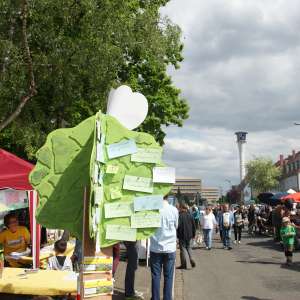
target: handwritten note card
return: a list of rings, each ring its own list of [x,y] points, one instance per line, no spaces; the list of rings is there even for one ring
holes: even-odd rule
[[[158,183],[175,183],[175,168],[169,167],[154,167],[153,170],[153,182]]]
[[[137,152],[137,147],[135,141],[131,139],[127,140],[122,140],[121,142],[108,145],[107,147],[107,151],[109,159],[112,159],[118,157],[125,156],[131,154],[133,154]]]
[[[152,193],[153,191],[153,182],[151,178],[142,177],[138,177],[134,176],[126,175],[124,179],[123,188],[123,189],[127,190],[138,191],[148,193]]]
[[[96,149],[96,160],[102,163],[104,163],[105,162],[104,153],[103,145],[99,142],[97,142]]]
[[[101,187],[96,187],[94,191],[94,200],[95,204],[99,204],[98,205],[102,202],[103,198],[103,188]]]
[[[127,241],[136,241],[136,238],[137,230],[128,226],[118,225],[108,224],[106,227],[106,239],[114,240]]]
[[[131,216],[133,213],[133,205],[132,203],[124,202],[117,202],[115,203],[108,203],[104,205],[105,211],[105,218],[113,218]]]
[[[152,195],[154,196],[150,196],[138,197],[134,198],[134,210],[137,211],[154,210],[158,210],[162,208],[163,204],[163,195]]]
[[[93,179],[94,183],[97,183],[98,181],[99,172],[99,168],[97,164],[97,162],[94,166],[94,170]]]
[[[161,227],[161,220],[160,213],[148,212],[140,212],[131,216],[131,227],[134,228],[148,228]]]
[[[106,173],[111,174],[117,174],[119,170],[119,166],[118,165],[114,165],[111,164],[107,165],[106,169]]]
[[[131,157],[131,161],[135,162],[150,163],[161,163],[162,151],[161,149],[153,148],[138,148],[138,149],[137,153],[133,154]]]
[[[122,197],[122,194],[119,188],[119,186],[110,185],[110,193],[111,199],[118,199]]]

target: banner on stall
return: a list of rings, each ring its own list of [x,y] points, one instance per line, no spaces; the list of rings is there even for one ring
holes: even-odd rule
[[[113,258],[111,257],[101,256],[98,256],[94,257],[84,257],[83,262],[83,272],[86,273],[103,273],[112,272]]]

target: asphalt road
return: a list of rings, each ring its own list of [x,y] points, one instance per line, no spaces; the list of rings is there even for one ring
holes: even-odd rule
[[[294,266],[290,268],[286,268],[283,264],[285,260],[284,255],[279,246],[274,244],[271,238],[263,237],[254,237],[256,238],[243,237],[242,244],[234,247],[232,251],[224,250],[216,235],[212,251],[208,251],[202,248],[193,251],[195,261],[197,265],[195,269],[183,270],[183,276],[184,300],[237,300],[241,299],[250,300],[300,300],[300,252],[294,253]]]

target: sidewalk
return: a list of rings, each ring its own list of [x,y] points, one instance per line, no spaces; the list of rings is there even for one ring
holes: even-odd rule
[[[146,300],[151,300],[151,275],[150,266],[148,269],[145,264],[140,263],[139,267],[136,273],[135,283],[135,287],[137,291],[143,292]],[[115,294],[112,300],[119,300],[124,299],[124,281],[126,269],[126,262],[121,261],[119,265],[116,273],[115,290]],[[183,300],[183,275],[181,270],[176,270],[175,276],[174,289],[174,300]],[[179,256],[179,251],[177,251],[176,265],[178,266]],[[162,277],[161,288],[163,287],[163,279]]]

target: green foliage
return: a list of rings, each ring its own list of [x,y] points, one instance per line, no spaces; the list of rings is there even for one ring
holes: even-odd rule
[[[169,20],[160,16],[159,9],[166,4],[168,0],[124,0],[120,1],[106,0],[78,0],[33,0],[29,2],[28,27],[27,31],[37,89],[37,95],[28,102],[17,119],[0,134],[0,146],[26,158],[33,159],[36,151],[44,142],[48,133],[57,128],[74,126],[101,109],[105,111],[107,95],[111,87],[116,87],[124,83],[129,85],[136,91],[142,92],[149,99],[149,116],[139,130],[151,133],[162,145],[164,136],[162,126],[173,124],[180,126],[188,116],[188,105],[180,96],[180,91],[173,85],[166,68],[171,65],[177,69],[182,58],[182,44],[180,40],[181,30]],[[0,2],[0,122],[14,110],[27,89],[28,79],[20,36],[21,27],[20,14],[20,1],[11,1],[5,0]]]
[[[280,168],[275,166],[271,159],[260,157],[248,162],[246,166],[247,170],[247,180],[252,189],[257,193],[266,192],[270,191],[278,186],[279,182],[279,178],[281,174]]]

